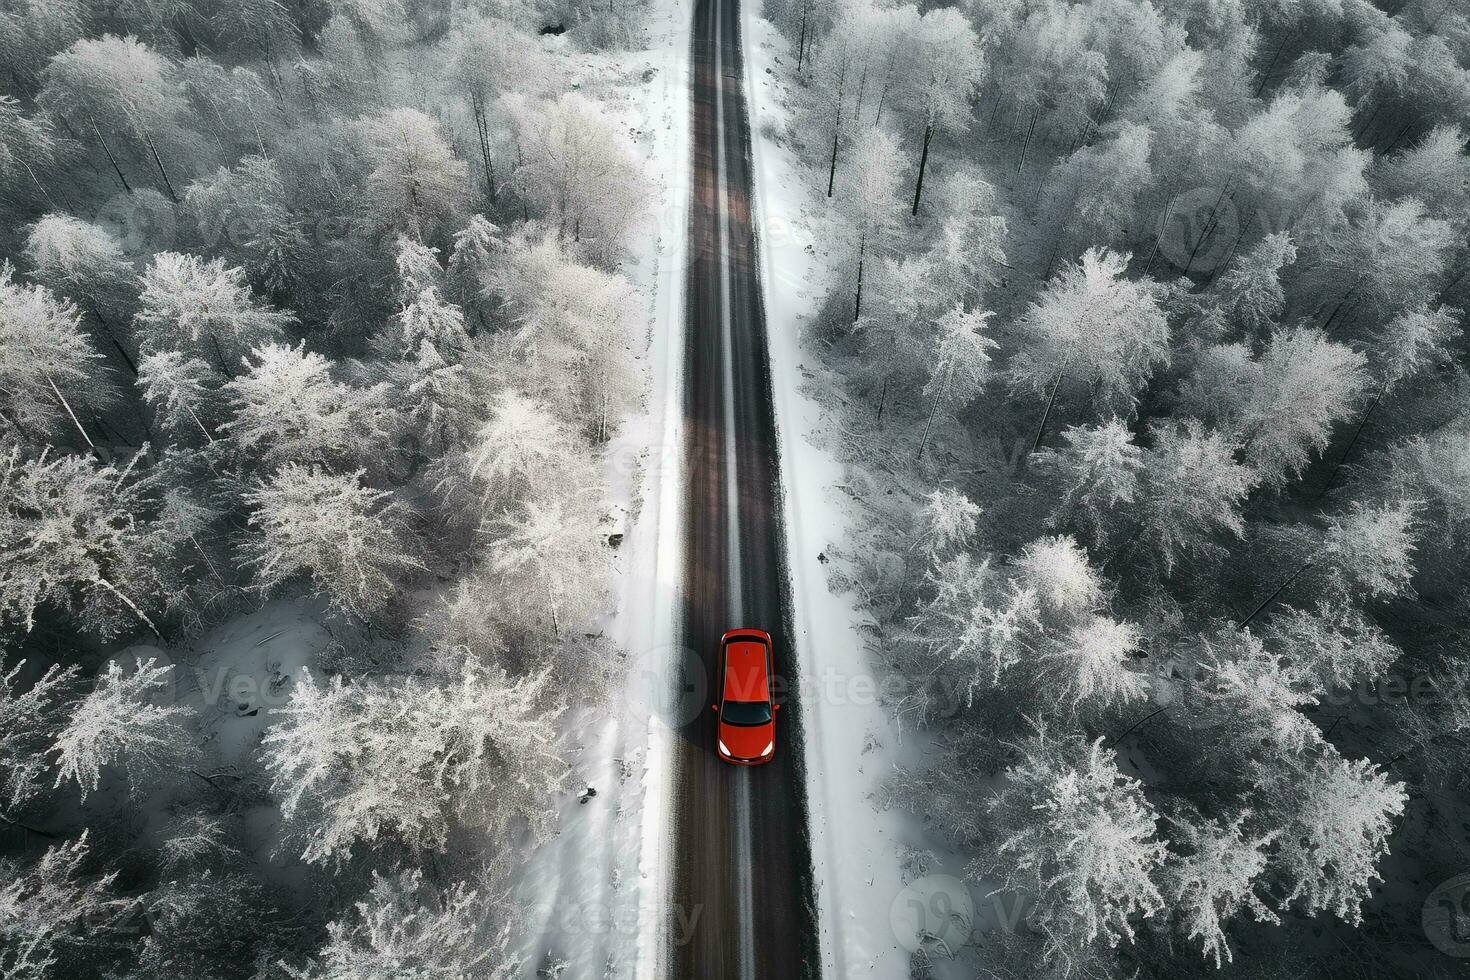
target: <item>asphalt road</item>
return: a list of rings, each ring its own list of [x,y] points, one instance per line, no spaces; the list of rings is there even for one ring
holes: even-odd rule
[[[686,315],[685,388],[687,498],[680,642],[703,658],[710,692],[716,690],[716,645],[721,632],[741,625],[765,629],[774,637],[778,686],[777,749],[773,762],[749,769],[725,765],[714,754],[715,718],[708,706],[680,734],[674,758],[674,901],[680,915],[699,918],[687,942],[676,942],[667,959],[673,976],[700,980],[815,977],[819,975],[809,840],[801,755],[801,710],[792,673],[795,667],[781,510],[778,454],[752,208],[751,140],[744,93],[738,0],[696,0],[691,48],[692,182]]]

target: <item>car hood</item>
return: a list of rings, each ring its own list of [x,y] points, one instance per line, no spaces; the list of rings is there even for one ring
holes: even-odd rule
[[[719,726],[718,737],[729,750],[729,754],[737,758],[746,759],[759,758],[765,747],[774,741],[774,722],[763,725],[753,726],[728,725],[722,722]]]

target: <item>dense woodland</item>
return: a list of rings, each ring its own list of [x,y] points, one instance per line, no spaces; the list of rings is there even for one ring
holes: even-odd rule
[[[1030,0],[977,0],[952,7],[818,0],[767,0],[767,11],[790,41],[799,106],[786,132],[828,207],[832,289],[807,340],[826,368],[820,394],[835,406],[861,534],[832,567],[871,612],[874,651],[894,673],[888,706],[931,758],[894,775],[885,803],[914,811],[943,850],[961,853],[978,894],[1023,900],[1025,924],[984,932],[977,954],[982,976],[1452,976],[1467,950],[1445,940],[1459,891],[1427,928],[1420,914],[1436,886],[1470,869],[1467,536],[1470,529],[1470,426],[1465,317],[1470,199],[1470,11],[1455,0]],[[907,858],[915,875],[942,859],[920,849]],[[948,952],[938,947],[915,955],[916,976]]]
[[[592,666],[613,660],[584,627],[609,607],[610,570],[603,453],[614,428],[643,398],[641,306],[618,268],[626,226],[649,191],[627,143],[594,100],[569,92],[568,59],[639,39],[639,4],[252,0],[0,0],[0,977],[49,978],[370,978],[503,976],[512,968],[507,878],[529,845],[553,832],[550,809],[569,772],[553,741],[559,712],[592,696]],[[209,631],[269,604],[313,615],[330,641],[312,667],[284,677],[265,738],[233,755],[221,744],[223,672]],[[282,825],[281,840],[262,842],[261,823]]]

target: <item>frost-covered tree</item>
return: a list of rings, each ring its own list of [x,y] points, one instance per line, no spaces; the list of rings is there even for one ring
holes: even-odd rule
[[[394,427],[386,384],[361,390],[331,378],[331,365],[324,356],[306,350],[304,343],[291,347],[270,343],[255,349],[245,371],[223,387],[236,412],[233,419],[222,426],[243,451],[269,470],[286,463],[350,465],[369,460],[372,453],[380,451]]]
[[[1137,393],[1156,368],[1169,362],[1169,327],[1151,280],[1128,280],[1124,275],[1128,256],[1090,248],[1077,265],[1069,265],[1048,282],[1039,299],[1033,302],[1018,323],[1024,344],[1011,361],[1009,371],[1013,389],[1045,396],[1064,381],[1088,391],[1098,410],[1129,414],[1135,405]]]
[[[1059,227],[1056,233],[1058,244],[1065,240],[1101,246],[1118,244],[1137,216],[1137,197],[1151,181],[1150,156],[1152,136],[1147,126],[1124,122],[1098,143],[1080,147],[1052,169],[1047,207]]]
[[[1231,446],[1220,433],[1207,430],[1191,418],[1154,429],[1154,447],[1145,451],[1140,493],[1142,539],[1168,572],[1186,555],[1209,555],[1220,550],[1216,537],[1221,532],[1239,537],[1245,528],[1238,508],[1257,480],[1250,469],[1236,461]]]
[[[1015,100],[1020,111],[1024,133],[1020,166],[1022,170],[1034,136],[1054,140],[1073,140],[1084,127],[1096,121],[1093,115],[1105,99],[1108,74],[1107,55],[1092,46],[1093,25],[1091,11],[1083,5],[1047,5],[1027,11],[1012,42],[1007,46],[1005,63],[998,59],[994,69],[996,76],[1005,78],[1008,94]]]
[[[1434,218],[1463,220],[1470,215],[1470,156],[1465,153],[1467,136],[1458,125],[1442,124],[1436,126],[1417,143],[1403,151],[1380,160],[1378,166],[1378,183],[1390,198],[1416,198],[1422,202]]]
[[[512,109],[519,129],[522,158],[515,171],[517,189],[543,213],[561,241],[576,243],[580,250],[596,259],[611,260],[622,252],[622,236],[649,193],[648,185],[629,152],[621,135],[615,131],[595,102],[571,92],[554,101],[541,103],[518,102]]]
[[[1139,490],[1139,474],[1143,467],[1143,452],[1133,441],[1132,434],[1121,420],[1115,417],[1091,426],[1070,426],[1062,431],[1063,449],[1042,451],[1042,465],[1055,469],[1062,485],[1051,521],[1061,527],[1077,522],[1095,545],[1106,544],[1109,529],[1118,514],[1136,501]]]
[[[222,819],[202,813],[181,813],[170,820],[161,833],[160,851],[162,868],[167,873],[197,869],[214,863],[240,858],[240,852],[232,842],[229,828]]]
[[[1074,621],[1098,609],[1105,599],[1104,583],[1090,562],[1086,551],[1073,538],[1056,536],[1042,538],[1028,545],[1014,562],[1017,578],[1036,596],[1040,607],[1054,623]]]
[[[564,627],[585,623],[605,603],[608,554],[596,524],[596,516],[585,497],[564,497],[547,500],[527,500],[492,528],[491,566],[505,578],[504,612],[523,628],[551,639],[560,638]]]
[[[962,492],[951,488],[939,488],[927,495],[918,516],[917,525],[919,531],[917,542],[926,545],[934,554],[968,546],[975,532],[981,508]]]
[[[1205,349],[1196,360],[1194,372],[1181,388],[1180,403],[1184,410],[1222,426],[1243,444],[1243,457],[1264,487],[1279,488],[1304,470],[1314,454],[1326,449],[1336,423],[1346,419],[1369,382],[1366,356],[1331,340],[1319,329],[1295,327],[1275,331],[1258,359],[1252,359],[1244,344],[1226,344]]]
[[[931,402],[918,452],[922,456],[936,414],[942,410],[948,415],[964,407],[978,397],[991,373],[991,352],[999,346],[986,332],[990,311],[968,311],[956,305],[936,321],[934,347],[929,360],[930,374],[922,392]]]
[[[66,214],[48,214],[34,224],[27,235],[25,251],[35,279],[55,292],[72,300],[91,316],[108,342],[119,354],[130,369],[136,369],[124,321],[135,293],[137,275],[116,237],[105,227]]]
[[[1294,906],[1309,915],[1327,911],[1353,926],[1362,922],[1362,905],[1372,894],[1372,882],[1379,877],[1377,864],[1389,852],[1388,839],[1409,798],[1402,783],[1395,782],[1367,759],[1347,760],[1328,747],[1314,760],[1267,771],[1268,789],[1275,803],[1270,816],[1282,828],[1270,867],[1287,890],[1280,906]]]
[[[545,400],[567,424],[579,425],[591,440],[608,439],[615,421],[633,406],[641,380],[630,353],[634,340],[636,300],[631,284],[622,277],[577,262],[550,236],[528,245],[517,245],[494,284],[517,323],[516,352],[527,365],[519,380],[527,393]]]
[[[135,323],[143,352],[180,351],[211,360],[216,368],[228,376],[246,351],[275,337],[294,319],[289,314],[264,308],[254,300],[242,269],[227,267],[222,259],[205,260],[193,255],[167,251],[157,253],[142,276],[142,286]]]
[[[217,397],[219,390],[218,373],[202,360],[175,351],[164,351],[146,356],[139,364],[138,385],[146,402],[152,407],[159,424],[178,441],[195,442],[201,435],[207,443],[215,440],[215,418],[218,414]]]
[[[173,199],[178,200],[164,158],[177,149],[186,101],[172,65],[165,57],[133,37],[121,38],[111,34],[98,38],[83,38],[52,58],[42,74],[42,86],[36,101],[55,118],[73,120],[86,138],[95,137],[125,188],[131,189],[115,155],[122,148],[109,146],[107,137],[130,144],[140,159],[150,160]]]
[[[1265,640],[1273,648],[1281,651],[1290,662],[1310,672],[1323,689],[1349,686],[1380,677],[1399,657],[1400,651],[1381,629],[1350,603],[1340,600],[1323,600],[1312,609],[1290,608],[1274,613],[1264,631]]]
[[[1371,201],[1343,232],[1333,237],[1319,276],[1325,296],[1334,297],[1330,312],[1346,314],[1361,302],[1366,304],[1369,311],[1386,318],[1401,310],[1423,305],[1433,300],[1444,273],[1455,240],[1453,226],[1446,221],[1426,215],[1425,205],[1415,197],[1392,202]]]
[[[1417,501],[1405,499],[1379,506],[1365,505],[1355,501],[1348,512],[1330,517],[1322,551],[1323,560],[1347,590],[1371,598],[1404,594],[1409,591],[1414,571],[1413,553],[1416,546],[1420,524],[1417,514],[1419,505]]]
[[[838,191],[837,203],[852,260],[854,301],[852,323],[861,321],[864,274],[872,255],[882,255],[889,245],[889,239],[900,214],[899,185],[901,178],[901,154],[897,137],[875,126],[862,134],[858,140]]]
[[[1064,974],[1072,958],[1083,957],[1094,943],[1112,947],[1134,936],[1134,917],[1150,918],[1166,906],[1159,887],[1168,851],[1157,833],[1158,818],[1143,794],[1142,784],[1122,774],[1100,738],[1090,744],[1076,737],[1056,737],[1041,728],[1016,747],[1021,759],[1008,769],[1003,787],[986,803],[1004,837],[991,859],[983,861],[977,871],[998,876],[1003,886],[1034,901],[1029,920],[1044,936],[1047,959]]]
[[[114,897],[115,871],[91,876],[82,870],[89,859],[88,833],[85,829],[77,839],[52,846],[33,864],[26,866],[10,858],[0,859],[0,975],[17,980],[44,980],[52,975],[62,956],[79,949],[91,937],[115,925],[134,904],[134,900]]]
[[[541,95],[563,87],[559,64],[542,49],[522,26],[496,18],[476,17],[466,22],[452,42],[452,76],[469,101],[476,133],[487,200],[493,207],[497,202],[502,185],[509,176],[507,163],[496,159],[500,113],[497,109],[501,96],[512,93]]]
[[[408,507],[388,493],[362,485],[363,471],[336,475],[324,469],[288,463],[266,480],[258,482],[242,496],[253,509],[249,522],[255,533],[242,545],[247,565],[253,568],[260,588],[268,591],[302,575],[309,576],[316,592],[326,596],[336,610],[353,616],[371,619],[399,593],[395,577],[421,566],[412,556],[407,525]]]
[[[61,431],[74,430],[89,447],[93,442],[77,415],[77,409],[102,404],[107,400],[97,363],[100,358],[79,325],[80,315],[75,306],[57,297],[48,288],[16,282],[9,262],[0,263],[0,423],[24,440],[41,442]]]
[[[1142,638],[1137,626],[1100,615],[1092,615],[1067,629],[1065,634],[1042,647],[1038,663],[1039,686],[1048,702],[1062,705],[1074,711],[1085,702],[1105,707],[1141,699],[1146,695],[1144,677],[1129,668],[1130,659],[1141,646]]]
[[[14,449],[0,464],[0,619],[32,629],[37,608],[44,604],[78,615],[82,628],[102,638],[111,638],[140,623],[154,628],[145,610],[158,602],[159,542],[133,515],[143,509],[143,489],[128,467],[122,470],[79,456],[26,456]]]
[[[1301,473],[1313,454],[1327,447],[1335,423],[1345,418],[1367,384],[1366,357],[1343,345],[1327,340],[1320,330],[1308,328],[1284,330],[1272,336],[1250,379],[1250,393],[1236,424],[1236,431],[1244,441],[1246,459],[1263,486],[1274,487]]]
[[[1236,196],[1236,207],[1253,204],[1273,216],[1273,227],[1293,229],[1296,240],[1323,235],[1343,225],[1345,208],[1367,190],[1364,172],[1370,153],[1352,147],[1351,111],[1341,93],[1313,83],[1280,89],[1267,105],[1237,129],[1225,146],[1242,193]]]
[[[37,174],[38,168],[43,169],[55,159],[58,147],[58,141],[48,118],[27,115],[18,99],[6,94],[0,96],[0,180],[18,196],[29,196],[29,189],[34,188],[48,204],[53,204],[49,190]],[[0,11],[0,37],[10,36],[5,13]],[[0,47],[0,62],[15,63],[7,58]],[[0,38],[0,46],[6,42]]]
[[[498,928],[485,913],[487,897],[461,881],[441,890],[426,883],[417,867],[385,877],[374,873],[372,888],[345,917],[329,924],[327,943],[306,967],[283,966],[293,980],[430,980],[441,977],[472,977],[478,980],[510,980],[519,965],[509,950],[509,925]]]
[[[399,236],[396,260],[399,279],[400,308],[394,319],[399,332],[399,347],[404,356],[417,362],[421,371],[458,360],[458,354],[469,342],[463,310],[458,306],[445,300],[442,294],[444,275],[435,251],[407,237]]]
[[[213,174],[192,181],[185,194],[184,211],[191,218],[212,255],[221,255],[242,268],[250,282],[274,299],[292,296],[301,284],[303,272],[310,267],[311,246],[302,227],[292,214],[290,191],[280,165],[264,156],[253,154],[241,158],[232,169],[220,168]]]
[[[978,561],[964,553],[937,565],[927,577],[935,595],[909,620],[919,644],[935,656],[950,661],[966,681],[968,699],[977,688],[996,686],[1005,674],[1028,655],[1041,628],[1041,606],[1036,592],[1010,581],[992,568],[989,560]]]
[[[280,950],[272,930],[278,912],[259,879],[247,874],[209,869],[173,878],[142,897],[142,915],[148,927],[135,948],[136,959],[128,974],[129,980],[170,980],[182,976],[228,976],[233,967],[242,967],[249,950]]]
[[[363,210],[371,227],[380,232],[404,234],[422,240],[431,239],[461,224],[469,188],[468,166],[458,158],[434,119],[415,109],[397,108],[360,122],[361,142],[370,167],[362,188]]]
[[[1205,817],[1170,819],[1170,846],[1172,851],[1163,876],[1163,892],[1187,939],[1199,942],[1203,954],[1218,968],[1233,958],[1224,929],[1231,922],[1247,915],[1259,922],[1274,924],[1280,921],[1260,895],[1268,862],[1267,850],[1279,835],[1273,831],[1258,835],[1247,831],[1244,825],[1254,816],[1244,811],[1228,821]]]
[[[1390,485],[1399,495],[1424,500],[1426,512],[1454,545],[1470,520],[1470,432],[1462,428],[1444,429],[1427,436],[1414,436],[1390,452]]]
[[[1298,250],[1287,232],[1277,232],[1267,236],[1248,250],[1219,277],[1217,288],[1221,307],[1249,333],[1264,333],[1285,308],[1285,292],[1281,282],[1282,270],[1295,262]]]
[[[159,665],[152,659],[136,660],[128,671],[116,660],[110,660],[97,678],[93,689],[78,701],[52,747],[58,770],[56,785],[75,781],[83,799],[99,787],[102,768],[120,764],[128,775],[129,789],[134,791],[160,770],[182,767],[197,750],[183,721],[195,713],[186,705],[156,703],[173,690],[172,664]]]
[[[1314,675],[1304,666],[1286,661],[1280,653],[1267,649],[1262,640],[1249,631],[1223,629],[1199,639],[1198,671],[1194,683],[1185,691],[1181,710],[1190,713],[1199,727],[1211,730],[1210,751],[1228,757],[1233,754],[1259,755],[1265,752],[1282,758],[1299,754],[1322,741],[1318,730],[1299,709],[1316,703],[1319,686]]]
[[[552,722],[558,711],[546,672],[516,679],[469,664],[456,684],[438,687],[407,676],[398,683],[348,683],[339,675],[320,685],[308,674],[292,690],[289,704],[275,712],[277,720],[262,738],[273,787],[287,819],[304,840],[303,859],[312,864],[341,858],[358,845],[372,845],[387,835],[415,849],[442,849],[452,819],[483,828],[493,836],[524,820],[543,841],[550,834],[553,821],[552,797],[564,780],[567,769],[554,752]]]
[[[504,390],[496,396],[489,419],[482,425],[464,456],[470,486],[484,504],[494,502],[504,506],[516,501],[542,500],[558,491],[577,491],[589,484],[591,476],[586,467],[586,455],[564,423],[543,404],[512,390]]]
[[[1207,101],[1207,87],[1206,52],[1185,46],[1168,58],[1152,76],[1141,79],[1137,91],[1125,101],[1115,98],[1114,105],[1122,121],[1147,126],[1151,132],[1150,168],[1152,173],[1167,180],[1172,187],[1188,187],[1192,181],[1207,183],[1215,174],[1227,134]]]
[[[77,667],[50,666],[29,683],[21,676],[26,662],[22,660],[6,673],[0,663],[0,821],[13,820],[15,814],[41,791],[41,778],[50,765],[44,754],[61,724],[60,705],[77,672]]]
[[[1448,358],[1450,347],[1460,327],[1461,311],[1445,306],[1421,306],[1402,311],[1385,324],[1373,345],[1371,369],[1380,380],[1380,392],[1384,392],[1440,363]]]
[[[971,308],[981,305],[985,290],[998,283],[1008,264],[1003,246],[1008,236],[1008,226],[1004,217],[999,215],[994,187],[977,170],[961,166],[955,168],[940,184],[935,209],[944,216],[937,240],[916,268],[922,269],[924,276],[917,288],[894,284],[895,292],[909,290],[919,295],[932,291],[933,297],[927,301],[939,309],[956,302]]]
[[[968,127],[973,94],[986,77],[986,65],[975,32],[959,9],[941,6],[925,12],[914,30],[915,62],[906,81],[911,91],[907,93],[921,122],[922,134],[920,156],[911,212],[917,216],[932,140],[939,129],[959,133]]]

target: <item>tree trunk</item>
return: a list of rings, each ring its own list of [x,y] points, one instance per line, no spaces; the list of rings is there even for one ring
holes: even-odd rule
[[[839,75],[837,97],[833,123],[834,129],[827,192],[828,199],[832,198],[835,181],[835,170],[842,126],[841,121],[841,115],[844,101],[846,66],[845,61]]]
[[[866,232],[860,236],[858,256],[856,292],[853,322],[856,326],[860,318],[865,254]]]
[[[132,189],[120,168],[116,159],[112,153],[95,121],[92,121],[91,125],[97,138],[126,192],[132,194]]]
[[[1323,332],[1326,333],[1334,321],[1344,305],[1352,296],[1361,282],[1360,277],[1347,292],[1337,305],[1323,326]]]
[[[208,428],[204,425],[195,412],[192,407],[186,404],[185,407],[187,412],[210,443],[217,441]]]
[[[835,179],[835,170],[840,132],[840,124],[834,127],[834,133],[832,145],[829,172],[829,180],[827,188],[827,196],[830,200],[833,194]]]
[[[1207,239],[1213,235],[1217,222],[1219,205],[1226,195],[1231,180],[1227,180],[1221,190],[1213,207],[1205,229],[1192,250],[1188,261],[1183,271],[1184,276],[1188,275],[1199,250]]]
[[[494,180],[494,167],[490,151],[488,125],[483,101],[477,93],[471,93],[473,112],[485,175],[487,199],[492,208],[496,203],[497,195]]]
[[[136,363],[120,342],[94,301],[89,303],[90,310],[110,342],[122,357],[134,378],[138,377],[139,373]]]
[[[1289,42],[1297,36],[1293,34],[1282,40],[1275,53],[1272,60],[1262,73],[1260,82],[1254,94],[1254,98],[1259,98],[1270,78],[1271,74]]]
[[[67,413],[77,430],[82,436],[89,448],[95,451],[95,445],[81,425],[71,407],[48,373],[46,379],[54,394]]]
[[[949,379],[946,378],[945,384],[935,396],[931,403],[931,407],[926,420],[926,424],[921,437],[921,442],[916,455],[916,462],[921,461],[931,429],[933,420],[940,402],[947,394]]]
[[[1031,453],[1035,453],[1038,448],[1055,401],[1065,369],[1059,370],[1054,382],[1042,417],[1033,441]]]
[[[1024,165],[1029,151],[1029,147],[1038,118],[1040,110],[1038,106],[1034,111],[1023,146],[1022,152],[1018,165],[1017,176],[1021,175],[1024,169]]]
[[[934,130],[934,126],[932,122],[926,125],[923,138],[920,162],[911,212],[911,216],[916,217],[920,202],[928,155]]]
[[[1290,584],[1313,564],[1313,560],[1308,560],[1294,572],[1245,618],[1238,625],[1238,629],[1243,630],[1281,594]]]
[[[8,825],[16,828],[28,833],[53,840],[58,839],[58,835],[10,818],[0,813],[0,821]]]
[[[58,210],[55,202],[45,187],[39,180],[29,164],[22,160],[21,163],[26,170],[35,185],[41,192],[51,210]]]
[[[886,398],[886,394],[889,384],[890,376],[885,374],[882,385],[880,389],[880,396],[878,404],[875,422],[875,427],[879,432],[882,428],[882,420]]]
[[[1387,389],[1387,382],[1378,390],[1359,422],[1348,444],[1330,472],[1318,496],[1324,496],[1331,487],[1336,476],[1341,467],[1346,464],[1356,444],[1366,427]]]
[[[801,16],[799,37],[798,44],[798,60],[796,68],[798,76],[802,73],[804,50],[806,45],[807,23],[807,3],[803,0],[801,11]]]
[[[179,200],[163,163],[150,134],[145,130],[143,136],[163,180],[170,199],[174,204],[178,204]]]
[[[103,587],[114,595],[141,621],[148,627],[155,637],[162,639],[161,634],[155,625],[147,615],[129,598],[104,578],[99,576],[93,580],[93,584]]]
[[[217,338],[211,332],[210,337],[211,344],[218,360],[221,372],[230,380],[235,379],[227,363]]]

